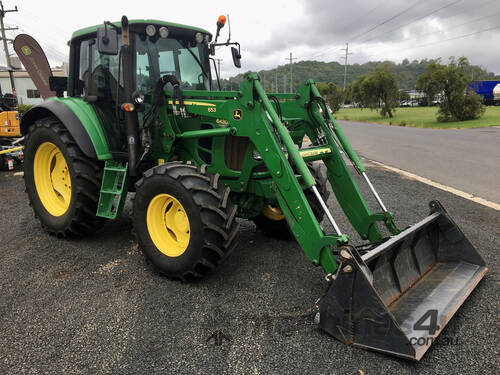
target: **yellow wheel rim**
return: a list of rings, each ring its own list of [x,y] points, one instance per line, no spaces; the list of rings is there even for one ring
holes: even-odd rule
[[[45,142],[39,146],[35,154],[33,171],[34,175],[35,185],[39,198],[45,209],[53,216],[61,216],[68,210],[71,200],[71,179],[69,169],[63,154],[57,146],[50,142]]]
[[[150,202],[147,209],[147,226],[149,234],[154,244],[159,251],[170,257],[176,257],[182,255],[186,250],[188,246],[190,238],[190,225],[187,213],[181,203],[175,198],[168,194],[158,194]]]
[[[277,208],[270,206],[272,205],[268,205],[263,209],[262,213],[264,216],[270,219],[275,221],[279,221],[285,219],[285,216],[282,211],[278,206]]]

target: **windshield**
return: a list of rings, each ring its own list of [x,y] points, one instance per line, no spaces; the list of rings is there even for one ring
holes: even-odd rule
[[[168,74],[175,75],[181,84],[182,89],[203,90],[210,90],[210,85],[208,55],[208,50],[205,44],[184,40],[179,40],[168,38],[157,38],[153,39],[140,34],[136,34],[136,51],[137,89],[146,93],[151,91],[160,77]]]

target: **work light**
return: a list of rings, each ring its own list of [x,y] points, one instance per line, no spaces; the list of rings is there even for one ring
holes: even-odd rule
[[[146,33],[149,37],[153,37],[155,35],[156,31],[156,29],[154,25],[148,25],[146,28]]]
[[[169,31],[166,27],[162,26],[164,27],[160,27],[159,31],[159,35],[163,38],[167,38],[169,33]]]

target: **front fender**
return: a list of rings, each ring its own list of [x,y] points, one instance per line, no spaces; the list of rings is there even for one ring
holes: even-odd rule
[[[53,97],[34,107],[27,112],[21,119],[21,133],[24,135],[28,132],[29,126],[34,123],[37,119],[49,116],[55,116],[63,123],[82,151],[88,157],[103,160],[112,159],[106,139],[99,120],[96,115],[94,110],[91,105],[80,98],[59,98]]]

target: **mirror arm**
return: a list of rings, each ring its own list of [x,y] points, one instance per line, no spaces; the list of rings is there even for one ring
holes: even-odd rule
[[[229,43],[231,38],[231,28],[230,23],[229,14],[227,15],[228,29],[228,38],[226,43]]]
[[[103,42],[106,46],[109,43],[108,32],[107,26],[111,26],[112,27],[116,30],[120,30],[118,27],[109,21],[105,21],[103,22],[104,24],[105,34],[103,38]]]
[[[113,27],[116,31],[117,29],[117,32],[121,31],[120,27],[116,26],[116,25],[109,21],[105,21],[104,24],[106,28],[107,25]]]
[[[212,49],[215,53],[215,47],[222,46],[227,46],[234,45],[238,46],[238,50],[240,53],[240,44],[237,42],[225,42],[223,43],[214,43],[210,44],[210,48],[211,52],[212,52]]]

